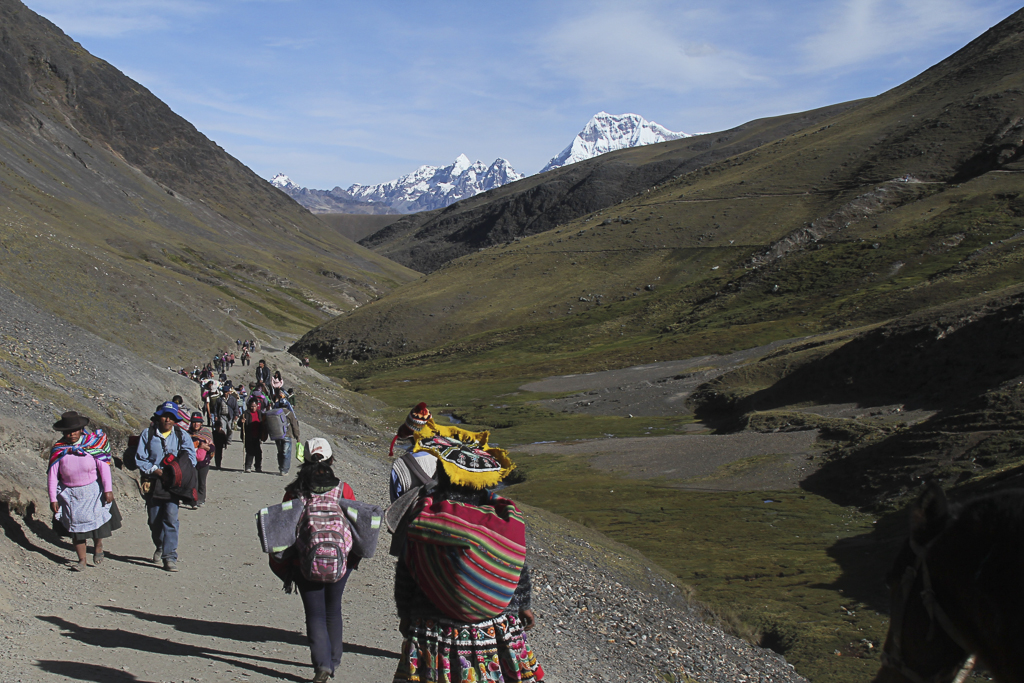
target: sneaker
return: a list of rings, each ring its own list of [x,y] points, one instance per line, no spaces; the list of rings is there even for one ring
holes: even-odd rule
[[[177,572],[178,570],[175,561],[168,559],[163,562],[163,570],[170,572]]]
[[[158,563],[162,560],[163,550],[162,548],[157,548],[154,553],[152,558],[153,563]]]
[[[250,473],[252,469],[246,468],[244,469],[244,473]]]

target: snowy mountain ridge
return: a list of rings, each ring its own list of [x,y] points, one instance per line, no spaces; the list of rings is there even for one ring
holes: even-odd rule
[[[602,111],[591,118],[584,128],[560,154],[552,158],[540,172],[544,172],[598,156],[612,151],[690,137],[691,134],[670,131],[657,123],[651,122],[636,114],[613,115]]]
[[[367,186],[355,184],[348,188],[348,193],[357,200],[384,203],[403,213],[410,213],[446,207],[458,201],[524,178],[504,159],[498,158],[489,166],[485,166],[479,161],[472,163],[463,153],[452,164],[442,167],[424,165],[411,173],[391,181]]]

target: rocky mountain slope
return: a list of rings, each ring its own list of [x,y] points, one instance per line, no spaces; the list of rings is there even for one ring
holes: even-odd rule
[[[375,215],[398,214],[399,212],[386,205],[365,201],[359,201],[340,187],[336,187],[331,190],[323,190],[311,189],[299,186],[284,174],[277,174],[271,180],[271,184],[287,194],[314,214],[364,214]]]
[[[1024,366],[1017,348],[1024,321],[1024,284],[919,311],[884,325],[832,338],[810,338],[781,348],[748,367],[725,374],[699,387],[691,402],[701,419],[724,432],[746,429],[765,431],[823,429],[836,444],[825,456],[825,464],[804,483],[804,487],[841,503],[885,511],[899,508],[922,481],[937,479],[957,489],[953,495],[964,496],[1007,486],[1019,486],[1024,479],[1021,461],[1024,431]]]
[[[299,330],[361,304],[412,278],[414,274],[347,240],[243,166],[142,87],[87,51],[16,0],[1,0],[0,19],[4,38],[0,47],[0,192],[4,199],[0,212],[0,282],[24,298],[148,359],[171,364],[186,360],[176,351],[184,339],[200,340],[211,349],[265,326]]]
[[[1018,12],[937,66],[887,93],[843,108],[788,119],[813,123],[767,139],[751,134],[748,147],[710,161],[693,151],[723,136],[704,136],[612,153],[508,186],[414,223],[404,218],[362,242],[428,271],[445,264],[430,277],[308,333],[295,348],[332,358],[410,357],[443,359],[456,352],[497,353],[514,345],[519,358],[550,368],[572,353],[571,367],[617,366],[749,347],[767,341],[869,323],[1014,283],[1021,278],[1019,182],[1024,75],[1024,14]],[[548,189],[563,173],[575,191],[587,173],[609,173],[614,162],[639,158],[662,173],[661,183],[634,196],[613,196],[615,207],[546,222],[532,236],[516,239],[534,227],[527,211],[512,211]],[[574,195],[562,193],[552,204],[564,208]],[[450,263],[434,253],[465,255]]]
[[[550,160],[540,172],[545,172],[604,154],[613,151],[685,138],[694,136],[680,132],[673,132],[636,114],[613,115],[602,111],[590,119],[583,129],[564,150]]]

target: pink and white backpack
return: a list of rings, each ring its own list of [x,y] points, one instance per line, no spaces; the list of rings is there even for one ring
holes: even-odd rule
[[[298,525],[298,545],[300,553],[300,566],[303,577],[308,581],[320,583],[335,583],[345,575],[347,568],[347,557],[352,548],[353,538],[349,523],[339,502],[342,496],[342,488],[340,485],[322,494],[313,493],[307,501]]]

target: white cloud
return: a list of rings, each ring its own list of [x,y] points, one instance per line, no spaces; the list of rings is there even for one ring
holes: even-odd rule
[[[73,38],[82,37],[112,38],[132,33],[166,29],[178,17],[203,15],[215,10],[212,6],[199,0],[27,0],[26,4],[34,11],[46,17]]]
[[[810,37],[805,44],[807,71],[819,72],[857,66],[894,55],[907,53],[946,40],[977,35],[1001,18],[1001,8],[979,7],[979,3],[963,0],[847,0],[829,14],[819,33]]]
[[[704,27],[717,22],[712,10],[677,11],[667,4],[649,3],[609,4],[592,5],[590,14],[568,18],[540,38],[539,48],[555,78],[571,79],[594,97],[613,97],[642,90],[685,93],[700,89],[732,88],[768,80],[754,67],[754,60],[746,55],[726,48],[709,39]]]

